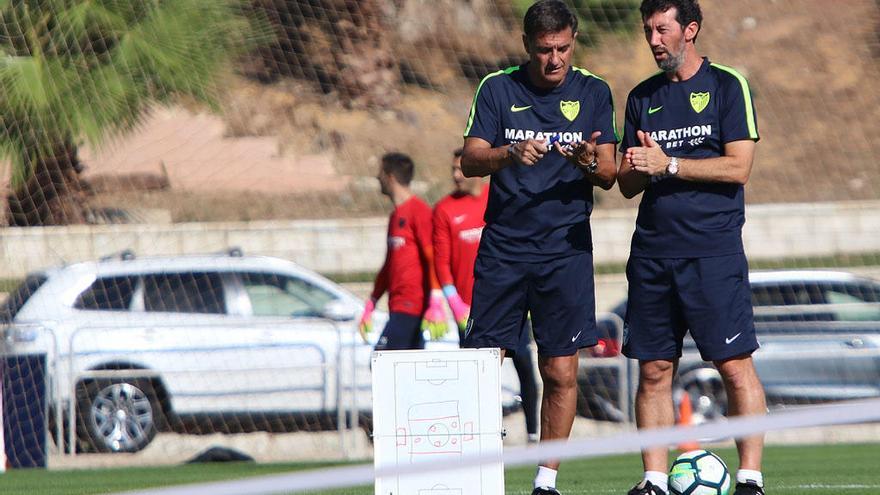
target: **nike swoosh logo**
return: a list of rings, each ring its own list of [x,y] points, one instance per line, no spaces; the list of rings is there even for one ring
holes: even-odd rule
[[[579,331],[571,340],[571,342],[575,342],[579,336],[582,332],[583,331]]]
[[[728,344],[732,343],[735,340],[741,335],[741,331],[740,333],[738,333],[732,337],[728,338],[725,339],[725,343]]]
[[[454,216],[453,219],[453,223],[455,224],[459,224],[463,222],[466,218],[466,215],[460,215],[458,216]]]
[[[532,106],[531,105],[527,106],[519,107],[515,105],[510,106],[510,111],[516,113],[516,112],[520,112],[531,108]]]
[[[648,115],[653,114],[659,111],[663,108],[662,104],[661,106],[654,108],[649,108],[648,111]]]

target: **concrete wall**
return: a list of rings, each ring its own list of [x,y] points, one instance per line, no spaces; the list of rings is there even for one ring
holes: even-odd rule
[[[245,253],[279,256],[324,273],[368,272],[378,270],[384,257],[387,219],[382,218],[260,222],[208,223],[157,225],[85,226],[0,229],[0,278],[20,277],[29,271],[61,263],[92,259],[131,248],[138,256],[222,251],[233,246],[241,247]],[[880,252],[880,201],[807,204],[754,205],[747,208],[747,221],[744,233],[747,253],[751,259],[768,259],[853,253]],[[636,210],[603,210],[599,207],[594,213],[592,222],[595,259],[597,263],[626,261],[636,214]]]

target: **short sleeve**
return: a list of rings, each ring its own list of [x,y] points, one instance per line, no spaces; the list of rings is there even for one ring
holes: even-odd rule
[[[636,132],[639,125],[638,120],[640,113],[638,106],[637,99],[632,92],[628,97],[625,110],[623,134],[621,138],[619,151],[623,153],[629,148],[639,145]]]
[[[493,92],[493,85],[491,79],[500,73],[494,73],[485,77],[481,82],[477,88],[469,115],[468,121],[464,133],[464,137],[478,137],[490,143],[494,143],[498,132],[499,118],[497,112],[498,107],[495,103],[495,98]]]
[[[598,83],[594,92],[594,98],[596,113],[593,132],[598,130],[602,133],[597,142],[598,144],[617,143],[619,139],[615,121],[616,118],[611,90],[607,83],[601,79],[597,79]]]
[[[720,119],[720,138],[723,143],[749,139],[759,141],[755,111],[748,82],[743,76],[733,69],[713,64],[713,66],[720,69],[724,78],[723,89],[721,97],[719,113]]]

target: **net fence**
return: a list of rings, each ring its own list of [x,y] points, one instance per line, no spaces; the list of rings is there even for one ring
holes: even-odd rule
[[[6,295],[2,311],[4,435],[10,464],[66,467],[181,463],[217,445],[266,461],[370,457],[369,343],[360,342],[351,322],[384,256],[388,205],[375,179],[379,156],[393,150],[411,154],[416,164],[415,190],[433,204],[450,190],[450,155],[458,145],[476,85],[489,72],[522,62],[521,17],[531,1],[244,0],[152,2],[0,1],[0,104],[0,150],[3,196],[0,277]],[[762,349],[754,358],[773,410],[880,396],[880,182],[876,121],[880,121],[880,92],[869,82],[880,76],[880,8],[874,0],[827,2],[793,0],[702,1],[705,22],[697,45],[710,59],[736,68],[749,79],[762,137],[747,190],[746,251],[753,267],[752,297]],[[577,439],[632,431],[636,368],[619,354],[627,284],[623,273],[637,206],[615,191],[597,191],[593,220],[598,318],[604,340],[579,356]],[[571,2],[582,22],[574,62],[609,81],[619,117],[629,89],[656,70],[639,25],[638,0],[579,0]],[[728,410],[719,374],[687,347],[676,384],[676,411],[689,402],[694,423],[718,421]],[[502,383],[508,445],[526,444],[519,380],[507,362]],[[815,432],[815,441],[874,439],[869,428],[861,433]],[[451,335],[436,348],[457,347]],[[770,441],[798,440],[781,434]]]

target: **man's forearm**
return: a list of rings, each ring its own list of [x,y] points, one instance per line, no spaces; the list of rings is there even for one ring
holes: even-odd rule
[[[702,182],[731,183],[744,185],[748,180],[751,169],[751,161],[747,162],[733,157],[722,156],[713,158],[693,159],[679,159],[679,168],[678,177],[683,180]]]
[[[649,176],[643,173],[633,170],[624,156],[618,169],[617,180],[619,188],[624,197],[628,198],[632,198],[644,191],[650,181]]]
[[[505,146],[493,148],[480,148],[470,149],[466,146],[461,159],[462,173],[467,177],[484,177],[504,168],[514,162],[510,150],[510,144]]]

